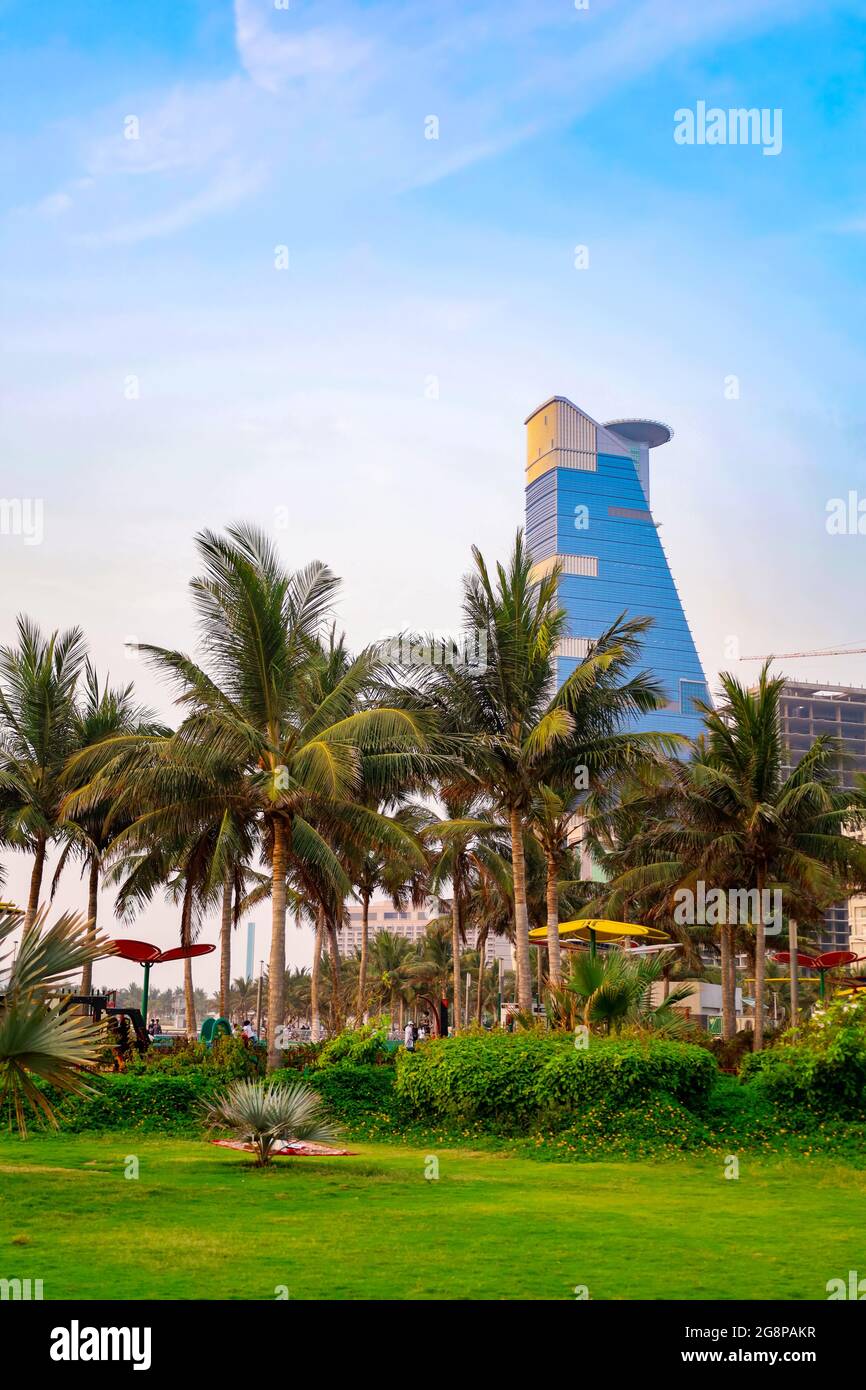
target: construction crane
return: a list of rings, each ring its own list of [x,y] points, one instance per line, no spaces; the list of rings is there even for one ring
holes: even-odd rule
[[[761,656],[757,655],[744,656],[738,659],[742,661],[756,661],[783,660],[801,658],[861,654],[866,654],[866,647],[854,647],[830,649],[818,649],[794,652],[774,653]]]

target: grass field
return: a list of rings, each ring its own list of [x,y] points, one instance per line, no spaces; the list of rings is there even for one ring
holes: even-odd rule
[[[540,1164],[499,1153],[440,1150],[438,1180],[425,1180],[425,1152],[362,1144],[354,1158],[277,1160],[272,1170],[252,1169],[246,1156],[195,1140],[83,1135],[0,1140],[0,1278],[42,1278],[45,1299],[89,1298],[273,1299],[282,1285],[292,1299],[570,1299],[579,1284],[595,1299],[824,1299],[826,1280],[866,1268],[866,1173],[832,1162],[742,1160],[738,1180],[725,1180],[721,1162],[701,1159],[672,1163]],[[138,1158],[138,1179],[123,1177],[128,1155]]]

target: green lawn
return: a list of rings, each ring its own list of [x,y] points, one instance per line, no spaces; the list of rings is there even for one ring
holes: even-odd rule
[[[353,1158],[278,1160],[272,1170],[254,1170],[244,1155],[216,1148],[204,1141],[112,1135],[0,1139],[0,1278],[43,1278],[45,1299],[106,1298],[272,1299],[283,1284],[293,1299],[573,1298],[576,1285],[586,1285],[594,1299],[823,1299],[827,1280],[866,1270],[866,1173],[829,1161],[742,1159],[739,1180],[725,1180],[722,1162],[704,1159],[671,1163],[543,1164],[499,1153],[438,1150],[439,1180],[425,1180],[425,1151],[366,1144]],[[140,1160],[138,1180],[123,1177],[128,1154]]]

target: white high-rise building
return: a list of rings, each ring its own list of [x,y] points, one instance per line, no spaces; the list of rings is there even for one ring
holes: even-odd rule
[[[395,909],[390,899],[370,902],[368,917],[369,940],[382,930],[404,937],[414,944],[423,940],[428,923],[439,915],[437,905],[432,901],[420,909],[411,906],[405,909]],[[338,929],[337,935],[340,953],[350,957],[361,946],[362,910],[360,905],[354,903],[348,908],[349,922]],[[496,936],[488,938],[484,957],[488,964],[501,959],[505,969],[512,969],[511,945],[506,938]],[[471,929],[467,934],[467,948],[472,949],[475,941],[475,932]]]

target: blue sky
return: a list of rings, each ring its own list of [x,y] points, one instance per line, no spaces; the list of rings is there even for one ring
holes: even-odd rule
[[[826,503],[853,490],[864,497],[864,249],[866,245],[865,4],[779,0],[593,0],[580,12],[567,0],[360,3],[248,0],[152,0],[145,6],[0,0],[0,128],[3,496],[43,498],[46,535],[38,547],[0,535],[2,641],[22,608],[50,627],[81,622],[99,662],[167,710],[166,693],[123,655],[127,638],[191,645],[186,583],[194,568],[194,531],[245,516],[273,530],[289,565],[322,557],[346,580],[340,616],[356,646],[400,625],[452,628],[471,543],[502,556],[523,515],[524,416],[551,393],[566,394],[598,419],[645,413],[674,426],[674,441],[654,457],[653,505],[708,675],[729,665],[732,638],[742,653],[866,643],[862,598],[866,535],[827,535]],[[757,146],[680,146],[673,141],[674,112],[697,104],[782,110],[783,151],[767,158]],[[802,677],[866,683],[866,657],[789,664]],[[153,934],[173,932],[170,914],[154,909]],[[589,269],[574,269],[575,245],[589,246]],[[274,247],[288,247],[289,270],[274,269]],[[423,138],[428,116],[439,118],[439,139]],[[724,395],[729,376],[739,378],[739,399]]]

